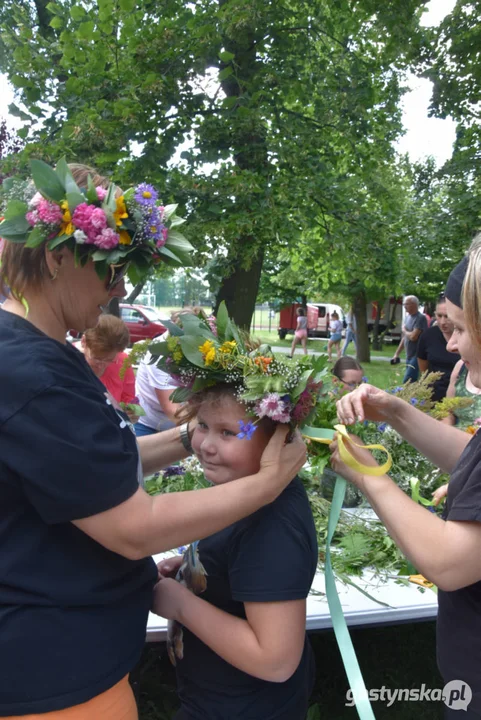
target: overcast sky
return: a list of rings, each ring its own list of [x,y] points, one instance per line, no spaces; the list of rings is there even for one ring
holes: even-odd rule
[[[408,152],[412,160],[419,160],[431,154],[440,165],[450,157],[455,136],[455,123],[450,119],[437,119],[428,117],[428,110],[431,94],[431,85],[429,81],[410,75],[408,82],[410,90],[403,98],[403,123],[407,131],[396,146],[400,152]],[[423,16],[423,25],[437,25],[454,7],[456,0],[431,0],[428,6],[428,10]],[[0,74],[0,117],[6,118],[9,126],[13,128],[21,126],[21,122],[16,118],[8,115],[8,106],[13,100],[13,92],[5,77]]]

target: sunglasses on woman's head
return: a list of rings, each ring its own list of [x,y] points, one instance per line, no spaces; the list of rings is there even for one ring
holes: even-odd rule
[[[107,283],[106,288],[109,292],[120,283],[124,277],[129,267],[130,262],[126,262],[122,263],[116,264],[111,264],[109,267],[110,277]]]

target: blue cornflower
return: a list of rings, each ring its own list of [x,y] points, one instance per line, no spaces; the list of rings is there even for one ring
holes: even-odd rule
[[[185,470],[183,467],[179,466],[168,466],[163,472],[164,477],[168,477],[180,475],[184,475],[185,474]]]
[[[402,390],[403,389],[402,386],[397,386],[392,391],[391,390],[392,394],[396,394]]]
[[[378,430],[381,432],[385,432],[387,427],[387,423],[380,423],[378,426]]]
[[[241,439],[245,438],[249,440],[251,439],[253,434],[257,428],[252,422],[245,423],[241,420],[238,421],[240,427],[240,431],[237,435],[238,438]]]
[[[414,406],[418,404],[418,400],[415,398],[411,398],[410,401],[410,403]]]
[[[362,382],[366,383],[370,382],[369,381],[367,376],[362,376]]]
[[[179,554],[183,554],[187,548],[187,546],[181,546],[177,548],[177,550]]]

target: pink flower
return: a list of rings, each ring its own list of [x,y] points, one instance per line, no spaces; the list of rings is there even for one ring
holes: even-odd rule
[[[167,227],[164,226],[161,231],[162,236],[165,242],[166,240],[167,242],[169,232]]]
[[[156,242],[156,246],[159,248],[164,246],[166,241],[165,240],[164,238],[159,238]]]
[[[43,196],[38,192],[37,191],[30,201],[29,206],[29,207],[34,208],[36,208],[41,200],[43,199]]]
[[[94,208],[91,214],[90,219],[91,226],[97,230],[101,230],[107,227],[107,218],[105,212],[100,208]]]
[[[82,230],[87,234],[89,234],[89,230],[91,230],[91,217],[94,210],[98,208],[94,206],[86,203],[82,203],[77,206],[72,216],[72,223],[78,228]]]
[[[94,239],[94,244],[101,249],[109,250],[115,247],[119,244],[119,235],[114,231],[110,228],[104,228]]]
[[[285,423],[290,421],[290,402],[287,402],[280,397],[278,393],[269,393],[260,401],[256,404],[256,415],[260,418],[267,416],[277,422]]]
[[[97,187],[96,188],[96,193],[99,200],[99,201],[103,201],[105,198],[107,194],[107,190],[104,188],[100,186],[99,186]]]
[[[38,203],[36,210],[41,221],[47,224],[61,224],[63,217],[63,212],[59,205],[42,198]]]
[[[26,213],[26,218],[28,222],[31,226],[35,226],[39,221],[39,216],[36,210],[33,210]]]

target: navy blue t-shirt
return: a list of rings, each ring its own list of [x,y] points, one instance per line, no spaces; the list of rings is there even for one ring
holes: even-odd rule
[[[145,627],[157,570],[151,558],[134,562],[108,550],[75,527],[70,521],[103,512],[129,499],[138,489],[138,453],[135,438],[126,419],[111,406],[101,385],[78,350],[47,337],[24,319],[0,310],[0,590],[0,716],[48,712],[79,704],[115,685],[137,662],[145,640]]]
[[[278,498],[252,515],[199,542],[198,546],[199,558],[207,573],[207,589],[200,597],[224,611],[245,619],[244,602],[267,602],[306,599],[316,571],[318,557],[316,531],[306,492],[299,478],[295,478]],[[306,714],[314,676],[313,654],[307,636],[300,664],[292,676],[284,683],[275,683],[259,679],[239,670],[222,659],[185,627],[183,631],[184,649],[183,659],[177,661],[178,690],[184,712],[190,720],[274,720],[280,718],[303,719]]]

